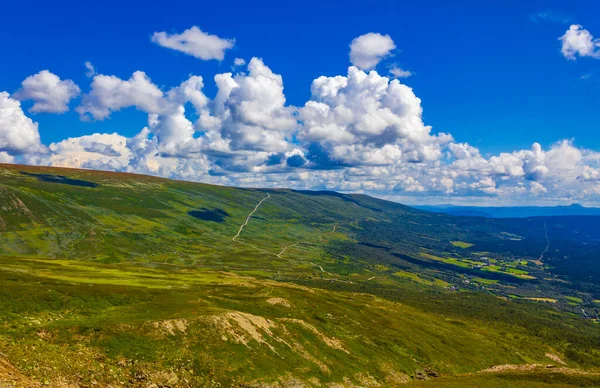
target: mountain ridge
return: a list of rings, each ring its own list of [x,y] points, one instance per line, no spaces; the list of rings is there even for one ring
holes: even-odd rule
[[[129,174],[0,164],[0,325],[6,329],[0,335],[0,352],[20,373],[39,382],[112,385],[215,386],[392,386],[421,379],[462,384],[461,373],[476,373],[466,380],[482,380],[478,372],[502,364],[560,364],[575,370],[600,368],[600,328],[595,324],[600,296],[594,270],[597,232],[579,218],[513,220],[455,217],[427,212],[369,196],[322,191],[235,188]],[[558,381],[570,381],[564,371],[556,374]],[[530,376],[546,376],[540,370],[530,370]],[[540,260],[548,236],[550,248]]]

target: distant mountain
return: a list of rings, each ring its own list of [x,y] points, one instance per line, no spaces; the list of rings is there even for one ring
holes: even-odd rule
[[[433,205],[413,206],[418,209],[438,213],[442,213],[457,216],[486,217],[489,218],[521,218],[541,216],[573,216],[600,215],[600,208],[585,207],[579,204],[573,204],[569,206],[539,207],[532,206],[512,207],[490,207],[468,206],[440,205]]]

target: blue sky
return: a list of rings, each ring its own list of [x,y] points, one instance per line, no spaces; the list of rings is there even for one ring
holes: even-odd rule
[[[301,107],[311,98],[311,82],[321,76],[347,75],[349,65],[349,46],[353,39],[371,32],[389,36],[396,47],[374,67],[380,75],[389,76],[389,68],[394,65],[411,72],[412,76],[399,80],[411,88],[421,101],[423,124],[432,127],[431,134],[450,133],[457,144],[465,142],[474,147],[488,160],[495,155],[528,150],[537,142],[545,151],[562,139],[574,139],[573,147],[600,152],[599,61],[593,54],[570,60],[561,54],[561,38],[573,23],[600,37],[599,4],[588,0],[571,4],[556,1],[500,2],[463,1],[458,4],[444,1],[405,2],[401,1],[287,2],[276,1],[250,2],[174,2],[108,1],[93,6],[84,2],[11,2],[3,6],[5,18],[0,25],[0,45],[4,60],[0,61],[0,90],[14,96],[24,79],[45,69],[79,86],[81,94],[69,102],[69,111],[60,114],[28,112],[35,100],[21,98],[22,110],[37,124],[43,146],[95,133],[117,133],[126,138],[134,137],[148,122],[148,112],[132,107],[115,108],[107,119],[82,121],[75,109],[83,95],[91,91],[92,78],[86,76],[85,62],[89,60],[98,74],[111,75],[127,81],[134,71],[143,71],[159,89],[165,91],[184,82],[193,74],[203,76],[202,92],[212,100],[218,90],[213,80],[215,74],[232,72],[234,58],[260,58],[273,73],[282,76],[286,105]],[[225,51],[223,60],[204,60],[156,44],[150,39],[155,32],[179,34],[193,26],[222,39],[236,39],[233,47]],[[476,194],[471,189],[453,192],[431,192],[425,187],[426,194],[446,202],[451,198],[464,199]],[[410,195],[398,188],[370,191],[367,185],[358,185],[355,190],[403,199]],[[576,200],[591,203],[598,202],[594,194],[578,199],[555,190],[556,195],[544,194],[553,202]],[[15,154],[11,156],[18,162],[61,164]],[[266,180],[265,184],[282,185],[299,180],[287,174],[283,180]],[[323,178],[306,186],[354,190],[354,188],[323,184]],[[186,117],[193,122],[198,116],[186,101]],[[244,184],[244,178],[238,176],[227,184]],[[189,179],[205,180],[202,174]],[[545,188],[552,193],[555,182]],[[253,174],[266,174],[260,167]],[[193,137],[205,136],[201,129]]]

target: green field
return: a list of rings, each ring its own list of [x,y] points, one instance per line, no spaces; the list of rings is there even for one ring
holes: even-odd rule
[[[460,248],[464,248],[464,249],[472,247],[475,244],[467,243],[469,242],[455,241],[451,241],[451,243],[452,245]]]

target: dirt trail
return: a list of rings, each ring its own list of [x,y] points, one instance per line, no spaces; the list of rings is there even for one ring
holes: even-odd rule
[[[279,254],[276,255],[280,258],[281,258],[281,256],[288,248],[298,245],[303,242],[299,242],[297,243],[285,246]]]
[[[258,209],[263,202],[269,198],[270,198],[270,194],[266,194],[268,195],[262,199],[255,207],[252,211],[247,217],[245,221],[240,227],[237,233],[231,240],[235,242],[241,233],[243,229],[248,223],[251,217]]]
[[[319,267],[322,272],[328,274],[332,276],[336,276],[335,275],[329,272],[324,270],[322,266],[311,262],[310,264],[311,264],[315,266]]]
[[[326,233],[327,234],[334,233],[336,230],[337,225],[335,223],[332,230],[332,231],[324,233],[321,235],[319,235],[319,239],[323,241],[324,240],[323,237]]]
[[[270,198],[270,194],[266,194],[268,195],[262,199],[255,207],[250,213],[247,217],[245,221],[240,227],[236,235],[232,239],[232,241],[252,248],[267,254],[272,255],[279,257],[283,251],[279,254],[274,253],[258,247],[254,245],[242,242],[237,240],[241,233],[244,227],[248,224],[251,217],[258,209],[263,202],[269,198]]]

